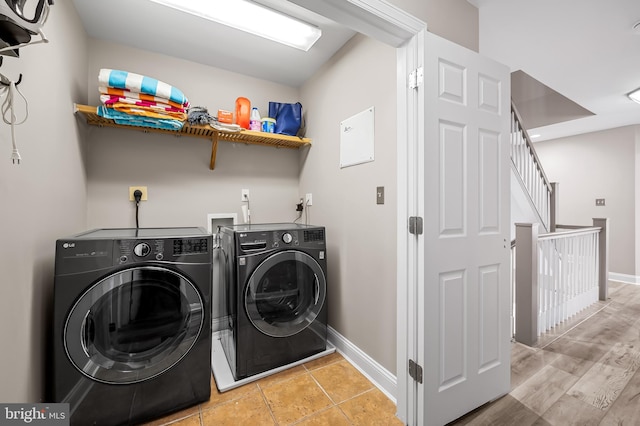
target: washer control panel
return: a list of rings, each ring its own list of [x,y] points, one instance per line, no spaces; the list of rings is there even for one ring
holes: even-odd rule
[[[142,261],[156,261],[186,259],[193,259],[194,262],[196,257],[208,257],[210,246],[208,238],[196,238],[160,239],[131,240],[125,239],[116,241],[115,245],[117,264],[124,264]]]

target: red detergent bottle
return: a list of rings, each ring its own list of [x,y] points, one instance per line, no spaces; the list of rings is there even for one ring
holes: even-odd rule
[[[242,97],[238,97],[236,100],[236,106],[235,110],[236,124],[245,129],[249,129],[250,120],[251,104],[248,98]]]

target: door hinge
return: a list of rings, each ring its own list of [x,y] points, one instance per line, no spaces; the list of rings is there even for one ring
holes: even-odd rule
[[[409,373],[410,377],[420,384],[424,383],[423,382],[423,370],[421,366],[415,362],[413,360],[409,359]]]
[[[411,89],[415,89],[423,84],[424,76],[422,67],[420,67],[410,72],[409,77],[409,86]]]
[[[412,234],[417,235],[421,235],[423,232],[423,217],[413,216],[409,218],[409,232]]]

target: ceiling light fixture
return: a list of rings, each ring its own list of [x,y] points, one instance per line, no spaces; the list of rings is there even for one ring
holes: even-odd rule
[[[154,2],[228,26],[292,47],[305,51],[309,50],[321,36],[321,29],[250,1],[242,0],[149,0]]]
[[[628,98],[638,103],[640,103],[640,88],[639,88],[635,90],[627,94]]]

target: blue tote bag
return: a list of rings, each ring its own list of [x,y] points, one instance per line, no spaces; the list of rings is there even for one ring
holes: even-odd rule
[[[275,128],[275,133],[284,135],[297,136],[299,130],[302,124],[302,106],[299,102],[295,103],[289,103],[269,102],[269,117],[276,119]]]

